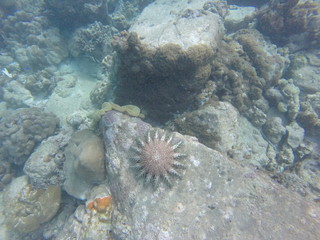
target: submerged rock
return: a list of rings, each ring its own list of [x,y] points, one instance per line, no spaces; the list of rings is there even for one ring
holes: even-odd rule
[[[132,167],[133,147],[137,138],[142,138],[152,127],[138,118],[131,117],[115,111],[109,111],[102,118],[100,124],[106,147],[106,168],[113,200],[123,217],[114,212],[111,232],[113,237],[121,239],[189,239],[191,235],[199,239],[207,239],[213,236],[218,239],[228,238],[251,239],[263,238],[278,239],[317,239],[320,233],[319,228],[320,222],[317,216],[320,214],[320,207],[314,202],[310,201],[274,182],[261,171],[247,167],[227,158],[226,156],[199,143],[194,137],[184,136],[178,133],[173,133],[174,137],[182,140],[184,144],[180,147],[179,152],[186,154],[185,165],[181,178],[170,188],[164,184],[155,189],[143,183]],[[118,219],[122,219],[121,224]]]
[[[116,98],[115,102],[124,105],[130,102],[145,109],[151,119],[157,121],[164,122],[177,111],[186,111],[204,87],[211,73],[210,63],[222,37],[223,27],[221,16],[210,9],[204,10],[203,6],[206,1],[170,1],[158,0],[146,7],[129,30],[131,33],[124,33],[114,39],[113,44],[118,53],[119,61],[119,66],[115,75],[119,83],[115,92]]]
[[[64,178],[62,167],[65,160],[65,156],[59,147],[59,143],[53,139],[48,139],[48,141],[42,143],[30,156],[26,162],[24,166],[23,170],[29,178],[32,185],[38,188],[46,188],[52,185],[57,185],[61,186]]]
[[[215,102],[210,104],[209,103],[197,110],[183,114],[175,119],[175,127],[181,133],[194,136],[198,138],[199,142],[209,147],[222,152],[227,152],[230,157],[242,162],[246,162],[258,166],[262,166],[267,160],[266,151],[268,143],[264,140],[258,129],[253,126],[248,120],[243,117],[241,117],[237,109],[227,102]]]
[[[67,192],[67,193],[76,198],[82,199],[86,199],[88,194],[94,185],[99,183],[103,181],[105,177],[104,158],[104,147],[102,142],[100,138],[95,135],[92,131],[88,130],[82,130],[73,134],[65,151],[66,160],[64,166],[64,173],[66,179],[64,183],[64,188]]]

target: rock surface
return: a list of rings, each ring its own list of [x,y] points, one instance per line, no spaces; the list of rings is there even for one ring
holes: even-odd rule
[[[7,161],[21,166],[27,159],[32,152],[35,146],[44,139],[53,134],[59,122],[56,116],[51,113],[46,113],[39,108],[21,108],[14,111],[6,113],[2,119],[0,119],[0,161]]]
[[[276,183],[263,173],[255,169],[245,167],[216,151],[206,147],[198,142],[196,138],[174,133],[174,138],[183,140],[183,146],[178,150],[188,155],[185,161],[187,166],[181,180],[177,180],[172,188],[162,185],[155,190],[150,187],[146,187],[141,179],[137,178],[130,164],[130,157],[132,157],[132,145],[137,137],[144,139],[146,132],[152,128],[149,124],[145,123],[140,119],[128,116],[111,110],[103,116],[100,124],[106,147],[106,167],[112,196],[119,210],[125,217],[121,224],[114,222],[112,231],[114,238],[125,239],[208,239],[214,237],[218,239],[318,239],[320,232],[320,208],[318,204],[308,200]]]
[[[18,234],[22,235],[38,229],[40,225],[51,220],[58,210],[60,206],[61,194],[60,186],[51,186],[46,189],[37,189],[28,183],[28,177],[24,175],[18,178],[14,179],[7,189],[5,191],[3,195],[3,207],[1,215],[5,215],[5,220],[9,234]],[[12,236],[9,238],[4,239],[19,239]]]
[[[267,160],[266,151],[268,144],[263,138],[259,130],[252,125],[246,118],[241,117],[238,110],[228,102],[216,102],[211,104],[207,104],[197,110],[183,114],[175,119],[175,126],[181,133],[197,137],[199,142],[209,147],[222,152],[227,152],[229,157],[251,164],[261,167]]]
[[[66,160],[64,166],[64,172],[66,179],[64,183],[64,187],[67,192],[72,196],[76,198],[83,199],[87,198],[86,194],[89,193],[94,184],[99,183],[104,180],[105,176],[104,161],[104,147],[102,142],[100,138],[95,135],[92,131],[88,130],[82,130],[73,134],[65,151]]]
[[[58,141],[55,141],[55,139],[50,138],[41,144],[30,156],[26,162],[24,166],[23,170],[28,177],[31,183],[34,187],[41,188],[46,188],[51,185],[62,185],[64,178],[62,168],[65,158],[63,152],[60,150]]]
[[[214,49],[218,46],[217,44],[221,38],[222,29],[221,22],[219,15],[208,12],[204,13],[203,6],[207,1],[205,0],[189,1],[185,0],[181,1],[175,1],[157,0],[146,7],[129,30],[132,32],[137,32],[142,39],[142,43],[147,44],[155,48],[170,43],[175,43],[182,47],[183,50],[187,50],[190,47],[196,44],[209,44]]]
[[[121,36],[115,37],[113,41],[113,45],[118,54],[118,65],[115,76],[118,83],[115,93],[117,103],[124,106],[129,102],[142,108],[148,113],[148,117],[155,121],[166,122],[173,114],[187,110],[194,104],[196,96],[200,93],[209,78],[211,71],[211,61],[215,52],[221,41],[223,30],[222,18],[212,9],[204,10],[204,0],[196,1],[171,1],[157,0],[146,7],[129,30],[130,33],[122,32]]]

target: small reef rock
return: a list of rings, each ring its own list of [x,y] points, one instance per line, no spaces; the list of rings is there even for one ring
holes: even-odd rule
[[[205,1],[171,1],[157,0],[146,7],[129,30],[130,33],[124,32],[119,36],[114,38],[113,44],[118,56],[119,65],[115,75],[118,80],[118,85],[115,94],[117,103],[125,104],[129,101],[145,109],[149,114],[149,118],[162,122],[168,120],[170,116],[178,111],[184,111],[190,107],[210,76],[211,70],[211,61],[222,37],[223,31],[222,19],[218,13],[210,8],[204,9]]]
[[[104,147],[102,142],[100,138],[95,135],[92,131],[88,130],[82,130],[73,134],[65,151],[65,155],[66,159],[64,166],[64,174],[66,179],[63,186],[67,193],[74,197],[82,200],[87,198],[86,194],[88,194],[94,185],[100,183],[104,180],[105,176],[104,157]]]
[[[101,120],[100,125],[106,150],[106,169],[112,200],[116,207],[113,213],[111,232],[114,239],[188,239],[193,235],[200,239],[208,239],[214,235],[218,239],[228,238],[253,239],[267,237],[274,239],[317,239],[320,233],[319,226],[320,222],[318,216],[320,212],[319,205],[285,188],[275,182],[261,171],[244,166],[214,150],[199,143],[196,138],[173,132],[173,138],[183,142],[178,151],[187,155],[183,162],[187,166],[183,169],[180,180],[174,180],[174,185],[170,188],[164,184],[155,189],[144,183],[143,179],[138,177],[132,163],[132,159],[136,154],[132,148],[136,143],[137,139],[142,139],[149,130],[155,131],[152,126],[137,118],[115,111],[107,111]],[[279,231],[273,231],[276,227]],[[85,213],[84,208],[81,212]]]
[[[54,133],[59,122],[57,117],[51,113],[46,113],[42,110],[38,108],[21,108],[10,112],[8,111],[0,120],[0,161],[5,161],[19,165],[23,165],[38,143]]]

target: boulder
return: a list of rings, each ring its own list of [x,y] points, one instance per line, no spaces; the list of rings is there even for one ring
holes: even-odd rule
[[[145,109],[151,119],[162,122],[167,121],[174,113],[184,111],[190,107],[207,82],[211,72],[211,61],[218,46],[223,36],[223,30],[222,17],[212,8],[204,8],[205,0],[195,1],[173,1],[157,0],[146,7],[129,30],[129,33],[123,32],[121,36],[114,38],[113,45],[118,54],[118,68],[115,75],[119,83],[116,92],[116,102],[122,105],[131,103]]]
[[[86,199],[88,194],[94,185],[99,183],[103,181],[105,177],[104,158],[104,147],[102,142],[100,138],[95,135],[91,130],[85,129],[77,132],[73,134],[65,151],[65,155],[66,159],[64,166],[64,172],[65,176],[64,189],[72,196],[79,199]]]
[[[154,135],[157,131],[139,118],[131,117],[115,111],[109,111],[102,118],[100,124],[106,148],[106,167],[113,201],[123,216],[121,222],[116,222],[118,214],[115,210],[112,222],[113,227],[111,231],[114,238],[119,239],[209,239],[213,237],[217,239],[261,239],[265,238],[274,239],[318,239],[320,232],[320,221],[318,217],[320,213],[320,207],[317,203],[292,192],[275,182],[262,171],[241,165],[220,152],[211,149],[198,142],[196,138],[175,133],[165,133],[160,129],[158,137]],[[179,161],[186,167],[180,169],[181,178],[170,176],[172,187],[164,183],[155,188],[145,182],[145,175],[138,177],[136,171],[133,167],[132,160],[136,161],[136,142],[147,141],[154,138],[174,143],[178,140],[183,142],[178,149],[179,153],[187,155]],[[151,138],[146,136],[151,130]],[[172,141],[167,139],[172,135]]]

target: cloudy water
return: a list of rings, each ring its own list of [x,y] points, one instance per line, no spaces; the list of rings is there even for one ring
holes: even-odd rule
[[[320,231],[320,0],[312,0],[62,0],[0,0],[0,240],[88,240],[93,239],[140,240],[303,239],[318,240]]]

